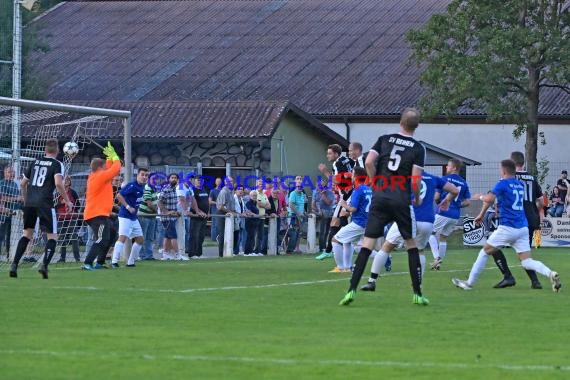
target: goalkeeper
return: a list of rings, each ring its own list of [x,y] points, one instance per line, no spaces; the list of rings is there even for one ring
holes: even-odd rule
[[[92,229],[94,242],[86,256],[83,267],[84,270],[92,270],[102,268],[105,262],[105,257],[111,245],[110,234],[110,222],[109,217],[111,213],[113,205],[113,196],[112,179],[119,174],[121,167],[121,163],[120,159],[112,145],[108,142],[107,146],[102,150],[106,157],[106,161],[100,158],[94,158],[90,163],[91,171],[87,181],[86,202],[84,213],[84,219],[88,226]],[[97,263],[94,267],[93,263],[97,257]]]

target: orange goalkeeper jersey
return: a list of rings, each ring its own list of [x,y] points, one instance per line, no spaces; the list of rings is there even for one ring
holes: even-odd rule
[[[113,162],[107,160],[106,165],[106,169],[96,171],[91,173],[88,178],[87,183],[86,197],[85,201],[86,203],[83,216],[85,220],[91,219],[98,216],[109,216],[111,213],[113,205],[113,196],[112,179],[119,174],[121,167],[121,162],[117,160]]]

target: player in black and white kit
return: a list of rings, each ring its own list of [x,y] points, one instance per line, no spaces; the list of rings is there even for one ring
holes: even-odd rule
[[[327,160],[332,163],[332,174],[325,164],[321,163],[318,168],[323,175],[328,177],[332,175],[332,183],[339,186],[340,196],[344,201],[348,201],[352,192],[351,180],[345,182],[350,185],[339,184],[341,177],[349,179],[355,165],[354,161],[347,157],[342,155],[342,147],[337,144],[328,145],[327,152]],[[316,257],[317,261],[327,258],[332,257],[332,237],[344,226],[348,224],[348,216],[341,216],[342,208],[339,201],[332,215],[329,234],[327,241],[327,252],[321,254]],[[347,176],[344,175],[346,172]]]
[[[45,249],[42,266],[38,271],[44,279],[48,279],[48,266],[55,252],[57,233],[57,223],[54,205],[54,190],[63,196],[68,212],[73,209],[73,204],[68,197],[64,185],[63,176],[64,168],[62,163],[56,159],[59,152],[58,141],[50,138],[46,143],[45,157],[35,160],[25,173],[20,185],[24,200],[23,217],[23,234],[18,243],[14,259],[9,273],[10,277],[17,277],[17,268],[20,260],[26,250],[28,243],[32,238],[37,219],[39,218],[40,228],[45,230],[48,239]]]
[[[426,305],[430,302],[422,295],[421,286],[421,266],[418,249],[414,240],[415,234],[415,223],[411,200],[412,191],[417,205],[421,205],[422,200],[420,193],[421,177],[425,159],[425,148],[412,137],[419,124],[420,113],[412,108],[407,108],[402,113],[400,121],[400,133],[381,136],[369,152],[365,164],[368,176],[372,179],[373,196],[365,231],[363,244],[357,258],[350,282],[350,287],[344,298],[340,301],[340,305],[349,305],[354,299],[355,293],[369,257],[376,243],[377,239],[383,236],[385,226],[391,222],[396,222],[401,235],[404,240],[408,253],[409,268],[414,294],[412,300],[414,304]]]
[[[525,158],[523,152],[513,151],[510,158],[515,162],[516,168],[516,179],[520,181],[524,186],[524,192],[523,207],[528,224],[529,236],[529,246],[532,247],[532,243],[534,231],[540,229],[540,222],[544,217],[542,191],[541,187],[533,175],[524,170]],[[516,285],[515,279],[510,271],[505,256],[500,249],[493,257],[497,266],[504,276],[503,280],[496,285],[495,288],[504,288]],[[542,289],[542,286],[537,276],[536,271],[529,269],[524,269],[531,281],[531,289]]]

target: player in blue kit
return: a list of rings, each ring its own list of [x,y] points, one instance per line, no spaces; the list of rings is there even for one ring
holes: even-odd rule
[[[434,199],[436,192],[446,192],[446,196],[440,204],[441,209],[446,209],[458,194],[459,190],[456,186],[440,177],[432,175],[424,171],[422,177],[420,195],[422,202],[420,206],[414,205],[414,211],[416,223],[416,230],[415,239],[417,247],[420,253],[420,260],[422,272],[422,278],[425,270],[425,258],[423,251],[433,230],[433,225],[435,217],[434,203]],[[396,223],[393,223],[386,235],[386,239],[381,249],[375,257],[372,265],[371,274],[367,284],[360,289],[366,291],[375,291],[376,285],[376,281],[392,250],[404,242]]]
[[[459,175],[459,173],[463,165],[461,161],[457,159],[450,159],[446,167],[447,175],[442,178],[458,187],[459,193],[453,200],[446,211],[439,208],[435,217],[433,235],[429,238],[429,242],[434,260],[431,264],[431,269],[435,270],[439,270],[442,262],[445,257],[447,248],[447,239],[453,232],[457,224],[460,217],[460,209],[469,206],[471,196],[468,185],[465,179]],[[447,193],[442,192],[439,199],[446,197]]]
[[[348,203],[342,199],[339,203],[341,207],[351,213],[352,220],[349,224],[343,227],[333,236],[332,241],[334,257],[338,266],[329,272],[336,273],[349,272],[352,266],[353,244],[359,241],[364,234],[365,229],[368,217],[368,213],[372,196],[372,191],[370,187],[366,185],[368,179],[367,174],[365,169],[361,167],[354,167],[352,174],[352,182],[354,187]]]
[[[139,168],[136,179],[130,182],[118,193],[117,198],[121,205],[119,212],[119,236],[113,250],[112,263],[113,268],[119,267],[118,263],[122,253],[126,239],[135,239],[127,263],[127,267],[135,267],[135,260],[138,256],[144,240],[141,226],[138,220],[137,213],[140,205],[143,199],[144,187],[148,180],[149,172],[147,168]]]
[[[484,202],[481,212],[475,219],[476,223],[481,224],[486,211],[497,199],[499,210],[499,227],[493,232],[480,252],[472,268],[467,280],[452,279],[453,284],[465,290],[471,290],[484,268],[489,255],[495,255],[500,247],[508,245],[514,248],[518,255],[524,269],[533,270],[549,278],[551,282],[553,291],[558,292],[562,286],[557,272],[551,270],[541,262],[531,258],[528,230],[528,224],[525,214],[523,204],[525,192],[524,185],[516,179],[516,167],[514,161],[509,159],[501,161],[501,175],[502,179],[498,181],[493,189],[485,196],[481,195],[479,199]]]

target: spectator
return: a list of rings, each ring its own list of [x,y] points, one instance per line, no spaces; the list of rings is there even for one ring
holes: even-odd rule
[[[219,177],[215,179],[215,187],[210,190],[209,197],[210,211],[210,215],[214,215],[218,214],[217,206],[216,201],[217,203],[217,198],[221,190],[220,185],[222,181]],[[217,241],[218,231],[218,226],[216,220],[213,216],[211,227],[211,237],[212,241]]]
[[[74,258],[76,262],[80,261],[79,245],[77,233],[79,229],[80,219],[79,215],[80,207],[79,197],[76,191],[71,188],[71,178],[67,175],[64,180],[64,185],[68,198],[73,204],[73,209],[68,211],[66,205],[65,200],[62,195],[59,195],[57,199],[56,211],[58,224],[58,234],[61,241],[60,256],[59,262],[64,263],[66,260],[66,247],[71,244]]]
[[[257,255],[261,254],[265,255],[267,254],[268,226],[265,217],[270,208],[270,206],[267,195],[264,192],[265,183],[261,179],[256,182],[257,188],[257,207],[259,210],[259,215],[262,219],[260,221],[257,226],[258,229],[257,234],[256,247],[256,251]]]
[[[258,256],[254,251],[254,245],[257,240],[256,236],[259,231],[258,224],[261,223],[261,220],[255,216],[259,215],[259,209],[257,206],[258,202],[257,197],[257,191],[253,189],[250,193],[250,198],[247,202],[245,206],[249,213],[249,217],[245,219],[245,225],[247,237],[244,252],[246,256]]]
[[[237,228],[237,242],[234,238],[234,255],[243,255],[245,251],[245,244],[247,236],[245,226],[245,217],[249,216],[249,213],[245,205],[246,202],[243,197],[244,193],[244,189],[243,185],[238,185],[235,192],[234,196],[235,206],[237,216],[234,223]]]
[[[153,247],[153,243],[155,239],[157,223],[156,216],[158,212],[158,194],[154,187],[146,184],[144,189],[143,198],[143,202],[139,205],[138,217],[143,232],[144,240],[143,246],[140,253],[141,260],[154,260]]]
[[[12,221],[11,217],[15,210],[21,208],[22,200],[18,184],[14,180],[15,176],[15,172],[12,166],[6,165],[4,168],[4,178],[0,182],[0,254],[4,240],[8,257],[10,250],[10,238]]]
[[[561,177],[557,182],[557,186],[559,190],[560,194],[559,194],[563,201],[565,200],[568,192],[568,188],[570,187],[570,183],[568,179],[567,178],[567,172],[568,171],[564,170],[561,173]]]
[[[189,259],[186,253],[187,251],[186,247],[187,237],[189,234],[189,221],[190,205],[189,200],[191,200],[193,196],[189,198],[189,196],[192,192],[187,183],[186,182],[177,184],[176,188],[177,202],[177,212],[182,216],[177,219],[176,225],[177,235],[178,250],[176,258],[178,260],[188,261]]]
[[[551,207],[550,205],[549,212],[550,216],[555,217],[561,217],[564,209],[564,199],[561,195],[561,192],[558,186],[555,186],[551,195],[550,196],[550,201]]]
[[[290,227],[288,230],[289,241],[287,245],[286,253],[289,254],[293,253],[295,249],[299,252],[299,243],[301,231],[301,227],[304,217],[304,212],[306,201],[306,197],[302,188],[302,180],[296,177],[295,184],[295,190],[290,193],[289,198],[289,207]]]
[[[161,192],[158,197],[159,205],[161,216],[161,222],[164,228],[164,242],[162,260],[170,260],[181,259],[178,255],[178,238],[176,228],[177,219],[181,216],[180,215],[177,210],[178,197],[177,196],[177,191],[179,176],[175,173],[169,174],[169,184]]]
[[[190,252],[191,258],[198,258],[202,257],[203,251],[203,244],[207,228],[207,221],[209,209],[209,196],[203,185],[203,179],[197,175],[194,179],[194,191],[193,189],[194,202],[192,202],[192,211],[193,209],[192,219],[190,224],[191,232],[191,245]]]
[[[287,211],[286,207],[282,207],[280,200],[279,201],[280,191],[276,188],[274,188],[268,200],[270,204],[270,209],[269,213],[277,217],[276,226],[277,231],[276,238],[277,254],[279,254],[279,250],[280,232],[281,219],[287,216]]]
[[[235,204],[233,190],[235,183],[234,179],[229,176],[225,178],[224,182],[219,185],[222,187],[217,197],[216,203],[217,211],[219,216],[212,222],[217,224],[218,235],[217,237],[218,243],[219,257],[223,257],[223,253],[225,229],[225,216],[230,215],[235,212]]]
[[[326,253],[327,238],[329,233],[331,221],[335,206],[335,195],[328,186],[328,179],[324,176],[321,180],[320,184],[314,192],[312,202],[312,208],[313,212],[317,217],[319,236],[319,247],[320,255],[325,255],[328,257],[332,257],[332,253]]]

